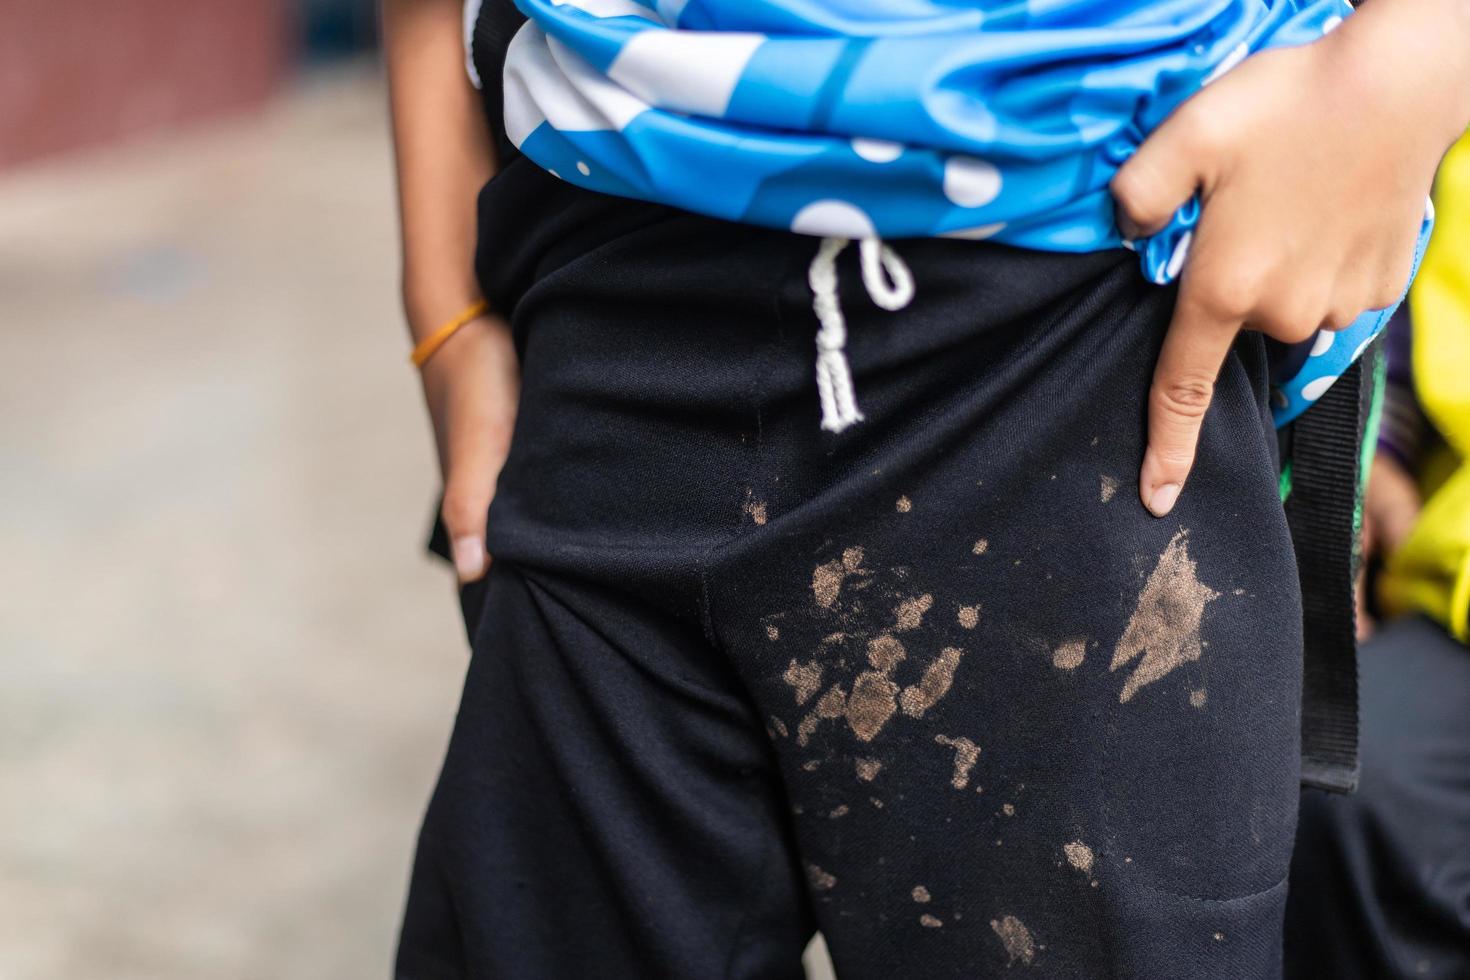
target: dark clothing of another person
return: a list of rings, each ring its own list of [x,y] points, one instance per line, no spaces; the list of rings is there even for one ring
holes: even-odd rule
[[[1366,646],[1361,657],[1362,777],[1357,795],[1348,797],[1305,791],[1292,873],[1287,922],[1287,974],[1294,980],[1465,980],[1470,977],[1470,651],[1427,619],[1415,617],[1385,625]]]

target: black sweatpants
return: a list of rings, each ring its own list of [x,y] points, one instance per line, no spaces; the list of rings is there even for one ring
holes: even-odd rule
[[[1262,341],[1246,336],[1224,366],[1189,486],[1168,519],[1151,518],[1137,501],[1147,390],[1173,294],[1142,282],[1132,254],[1044,255],[960,240],[897,242],[918,284],[914,305],[898,314],[875,309],[862,289],[854,248],[838,263],[861,423],[838,436],[819,430],[808,266],[816,240],[656,210],[631,214],[612,205],[551,235],[499,225],[509,256],[482,245],[489,290],[508,290],[525,382],[513,445],[489,517],[489,583],[465,594],[473,649],[457,723],[423,828],[401,940],[399,978],[437,978],[799,978],[802,946],[820,928],[843,980],[907,977],[1252,978],[1276,976],[1299,776],[1300,596],[1278,490]]]
[[[1298,980],[1465,980],[1470,977],[1470,651],[1429,620],[1415,617],[1388,624],[1366,645],[1361,657],[1362,777],[1357,795],[1348,798],[1306,790],[1292,871],[1286,942],[1288,975]]]

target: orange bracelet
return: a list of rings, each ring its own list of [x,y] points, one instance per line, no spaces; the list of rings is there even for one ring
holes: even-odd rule
[[[485,313],[488,308],[487,302],[482,299],[477,301],[455,317],[437,329],[417,344],[409,356],[413,366],[421,368],[428,359],[463,326]]]

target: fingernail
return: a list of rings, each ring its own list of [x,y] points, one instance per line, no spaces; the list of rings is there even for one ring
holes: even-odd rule
[[[485,545],[478,537],[466,536],[455,539],[452,544],[452,554],[457,576],[462,583],[478,579],[485,569]]]
[[[1176,483],[1167,483],[1157,487],[1153,492],[1147,503],[1148,510],[1156,517],[1166,516],[1173,508],[1181,491],[1181,486]]]

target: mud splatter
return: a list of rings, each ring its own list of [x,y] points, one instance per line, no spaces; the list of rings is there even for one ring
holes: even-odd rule
[[[834,685],[826,691],[813,708],[798,724],[797,745],[805,746],[822,721],[842,717],[846,708],[846,695],[840,686]]]
[[[796,704],[801,705],[807,702],[821,686],[823,669],[821,665],[816,663],[800,664],[793,658],[783,676],[784,681],[792,688]]]
[[[1120,485],[1119,481],[1115,478],[1103,473],[1100,477],[1100,485],[1099,498],[1101,503],[1108,503],[1115,497]]]
[[[921,885],[917,885],[912,890],[911,895],[914,902],[919,903],[927,903],[931,901],[931,894],[925,886]]]
[[[747,491],[747,498],[742,507],[742,511],[755,525],[762,526],[766,524],[768,518],[766,501],[756,500],[750,495],[750,491]]]
[[[881,799],[874,797],[870,797],[870,803],[877,809],[881,809],[885,806]]]
[[[819,606],[830,609],[835,606],[844,581],[848,576],[862,572],[861,566],[864,553],[862,547],[851,547],[844,550],[842,557],[819,565],[813,570],[812,587],[815,600]]]
[[[930,914],[926,913],[919,916],[919,921],[921,925],[927,928],[940,928],[943,924],[942,920]]]
[[[988,539],[981,538],[976,541],[972,547],[972,553],[975,555],[984,555],[988,550],[989,546]]]
[[[1204,689],[1198,689],[1191,692],[1189,699],[1191,706],[1198,709],[1203,708],[1207,702],[1207,691]]]
[[[772,716],[770,720],[770,724],[773,731],[782,738],[789,736],[789,731],[784,721],[777,717]]]
[[[1002,813],[1008,817],[1012,817],[1016,814],[1016,809],[1014,805],[1008,802],[1002,805]]]
[[[978,623],[979,617],[979,606],[961,606],[958,611],[957,617],[960,625],[965,629],[974,629]]]
[[[1087,641],[1083,639],[1065,641],[1054,651],[1052,659],[1054,665],[1057,669],[1070,671],[1081,665],[1085,657]]]
[[[846,715],[848,723],[855,736],[861,741],[870,742],[881,730],[897,709],[896,698],[898,687],[884,672],[868,671],[859,675],[854,683],[852,693],[847,702]]]
[[[1029,966],[1035,958],[1036,947],[1030,932],[1016,916],[1007,915],[998,920],[991,920],[990,926],[1000,939],[1009,957],[1009,965],[1018,961]]]
[[[1200,627],[1204,607],[1220,595],[1198,580],[1195,562],[1188,557],[1185,531],[1181,530],[1173,538],[1141,591],[1135,611],[1115,650],[1109,670],[1115,671],[1142,655],[1141,660],[1126,681],[1120,695],[1120,703],[1127,703],[1139,689],[1165,676],[1182,664],[1198,660],[1202,654]]]
[[[1079,841],[1064,844],[1063,849],[1067,860],[1072,867],[1086,874],[1090,874],[1094,863],[1094,853],[1090,847]]]
[[[912,509],[912,501],[905,495],[899,497],[895,504],[896,511],[900,513],[909,513]]]
[[[838,819],[846,815],[850,812],[848,805],[842,804],[831,810],[828,815],[829,819]]]
[[[871,783],[877,776],[882,767],[882,762],[876,759],[856,758],[854,762],[857,779]]]
[[[945,697],[952,685],[954,674],[963,652],[954,646],[942,649],[939,655],[926,669],[919,684],[905,688],[900,699],[903,712],[910,717],[918,718]]]
[[[888,674],[906,657],[906,651],[902,643],[890,634],[883,634],[869,641],[867,655],[869,662],[875,670]]]
[[[773,642],[779,640],[780,636],[779,629],[773,625],[766,625],[765,630],[768,639]]]
[[[837,879],[833,875],[814,864],[808,863],[806,867],[807,877],[813,889],[819,891],[831,890],[837,883]]]
[[[899,631],[907,631],[919,628],[922,624],[923,617],[933,605],[933,597],[930,593],[905,599],[894,609],[895,623],[895,629]]]
[[[951,784],[956,790],[964,790],[968,785],[972,770],[978,760],[980,749],[973,741],[964,737],[952,737],[941,734],[935,736],[935,742],[954,749],[953,770]]]

